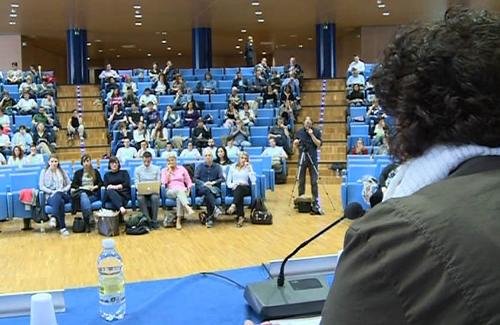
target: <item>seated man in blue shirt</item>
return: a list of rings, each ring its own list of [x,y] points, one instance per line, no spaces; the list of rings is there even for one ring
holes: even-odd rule
[[[349,89],[353,89],[351,88],[356,84],[360,85],[361,89],[364,89],[365,85],[365,79],[363,75],[359,73],[359,71],[355,68],[352,69],[352,74],[347,80],[346,84]]]
[[[206,223],[207,228],[213,227],[215,218],[220,214],[220,209],[217,208],[215,204],[216,198],[221,195],[220,187],[222,182],[224,182],[224,178],[221,166],[218,164],[213,162],[213,157],[211,151],[205,151],[204,156],[205,162],[196,167],[194,175],[194,180],[196,188],[196,195],[200,195],[204,197],[204,203],[207,207],[207,215],[208,215]]]

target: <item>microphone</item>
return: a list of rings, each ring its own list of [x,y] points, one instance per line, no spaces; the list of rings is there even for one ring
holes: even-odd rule
[[[301,244],[290,254],[285,258],[280,267],[280,272],[277,280],[271,279],[250,284],[246,286],[244,294],[245,299],[252,309],[264,319],[275,319],[303,315],[320,314],[322,310],[330,289],[325,276],[317,275],[295,276],[284,286],[285,280],[284,272],[287,261],[304,247],[330,229],[338,224],[345,219],[355,220],[363,216],[365,212],[359,203],[351,203],[346,208],[342,217],[334,221],[325,228]]]
[[[284,286],[285,277],[284,273],[286,264],[289,259],[294,256],[303,248],[329,230],[334,227],[338,224],[345,219],[353,220],[357,219],[361,217],[365,214],[365,211],[359,203],[353,202],[348,205],[344,211],[344,215],[336,220],[313,236],[302,243],[284,259],[282,263],[280,268],[280,272],[277,281],[278,288]]]

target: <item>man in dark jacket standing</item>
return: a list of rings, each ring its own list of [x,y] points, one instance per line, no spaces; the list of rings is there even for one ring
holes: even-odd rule
[[[371,79],[376,92],[388,114],[396,119],[396,130],[390,150],[402,163],[384,195],[383,202],[353,224],[346,234],[343,254],[338,265],[334,282],[322,312],[322,324],[500,324],[500,193],[500,112],[498,93],[500,81],[500,19],[493,14],[457,8],[447,11],[444,21],[431,25],[408,27],[398,32],[382,63]]]

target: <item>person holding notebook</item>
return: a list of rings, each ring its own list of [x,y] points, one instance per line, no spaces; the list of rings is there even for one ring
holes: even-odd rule
[[[160,168],[152,164],[152,154],[148,151],[143,152],[143,164],[135,169],[135,184],[138,192],[137,197],[139,203],[139,207],[142,213],[150,220],[152,229],[157,229],[159,228],[157,220],[159,207],[160,203],[159,199],[160,181]]]

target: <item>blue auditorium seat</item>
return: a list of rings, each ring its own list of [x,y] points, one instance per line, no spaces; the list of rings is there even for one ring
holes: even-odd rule
[[[19,93],[19,85],[13,84],[14,85],[9,84],[5,84],[3,85],[4,91],[5,91],[9,92],[12,96],[13,93]]]
[[[225,75],[231,77],[229,78],[234,78],[234,76],[235,76],[237,72],[240,68],[231,67],[227,68],[226,66],[225,71]]]
[[[350,126],[350,132],[351,136],[366,136],[370,133],[368,133],[369,129],[369,126],[365,124],[356,124]]]
[[[259,93],[245,93],[245,101],[250,101],[250,100],[254,101],[257,100],[258,97],[261,96]]]
[[[211,66],[210,71],[212,74],[213,75],[223,75],[225,74],[224,69],[223,67],[212,67]]]
[[[279,75],[283,74],[285,69],[284,66],[273,66],[272,68],[271,66],[271,71],[273,71],[273,70],[278,72],[278,76]]]
[[[254,74],[254,67],[241,67],[240,70],[243,76],[248,77],[253,76]]]
[[[159,105],[173,105],[175,96],[173,95],[160,95],[162,96],[158,96],[159,100]]]
[[[210,102],[227,102],[227,95],[225,94],[211,94],[210,97]]]
[[[31,128],[32,122],[32,116],[30,115],[15,115],[13,116],[14,124],[17,130],[21,125],[27,126],[28,130]]]
[[[257,111],[257,114],[258,118],[274,118],[275,116],[275,110],[273,109],[266,109],[262,108]]]
[[[12,214],[11,217],[24,218],[31,218],[31,211],[26,209],[24,204],[20,201],[19,197],[21,190],[26,189],[38,189],[40,172],[14,172],[10,174],[11,182],[10,181],[11,204],[12,209],[11,210]]]
[[[198,76],[202,76],[200,77],[204,78],[205,73],[209,71],[209,69],[207,68],[195,68],[194,71],[194,75]]]
[[[10,176],[6,173],[2,173],[1,175],[0,173],[0,220],[5,220],[9,218],[10,216],[10,204],[8,198],[10,198],[10,184],[11,180]]]
[[[143,94],[145,89],[147,88],[151,88],[151,83],[149,82],[138,82],[137,84],[138,94],[141,95]]]
[[[128,70],[118,70],[118,74],[121,76],[126,76],[124,75],[132,76],[133,74],[132,70],[130,69],[126,69]]]
[[[195,101],[208,102],[209,102],[209,95],[207,94],[193,94],[193,98]]]
[[[179,71],[179,73],[183,75],[184,77],[187,76],[191,76],[195,75],[193,73],[193,69],[191,68],[180,68]]]
[[[177,136],[179,136],[185,138],[187,137],[188,139],[190,136],[190,129],[188,128],[175,128],[173,129],[172,130],[172,137]]]

